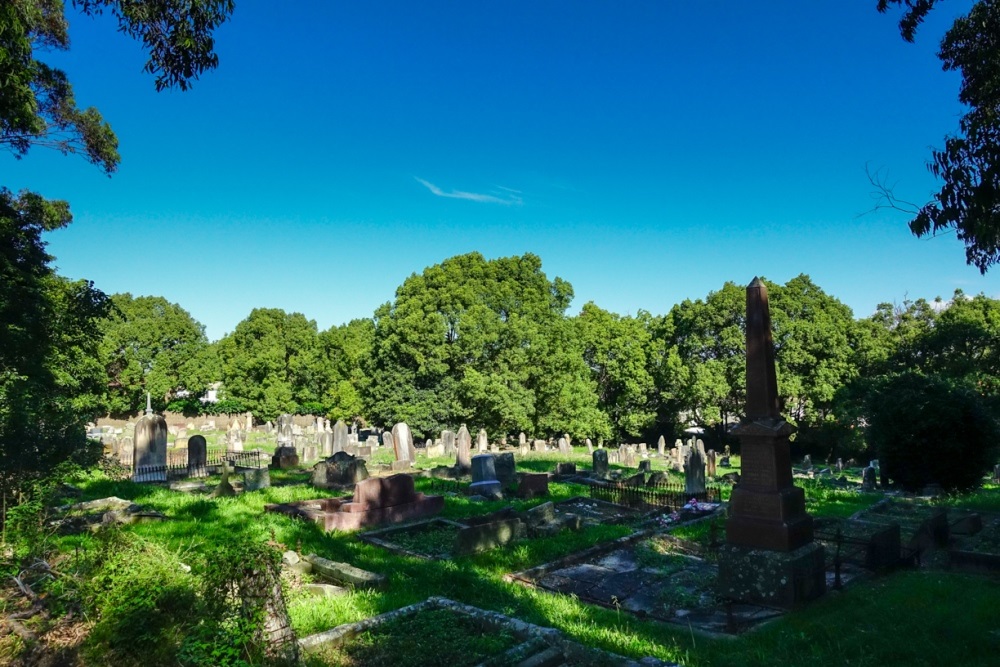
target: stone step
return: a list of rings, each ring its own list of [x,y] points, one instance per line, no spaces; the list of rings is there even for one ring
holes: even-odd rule
[[[561,667],[566,664],[564,656],[561,650],[555,647],[550,647],[538,653],[537,653],[518,663],[517,667]]]

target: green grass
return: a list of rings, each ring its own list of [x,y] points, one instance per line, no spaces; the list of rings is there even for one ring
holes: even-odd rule
[[[584,603],[573,597],[554,594],[503,581],[506,574],[533,567],[630,533],[630,526],[599,526],[516,543],[510,546],[452,560],[432,561],[400,555],[358,540],[355,534],[325,533],[314,524],[262,511],[265,504],[337,495],[295,483],[308,478],[302,473],[272,471],[272,480],[285,485],[228,498],[214,499],[126,481],[113,481],[96,472],[76,481],[85,501],[114,494],[164,513],[169,520],[135,525],[127,529],[176,561],[190,566],[193,581],[210,565],[203,556],[225,540],[275,541],[281,547],[319,555],[387,575],[388,587],[383,591],[356,591],[337,598],[315,598],[294,587],[288,593],[288,609],[297,634],[303,636],[405,606],[439,595],[560,630],[578,642],[635,658],[649,655],[687,665],[873,665],[990,664],[999,650],[1000,624],[994,610],[1000,589],[999,582],[941,572],[905,572],[850,587],[843,593],[832,594],[756,632],[734,639],[711,639],[694,635],[691,631]],[[844,517],[878,500],[881,495],[826,488],[810,480],[796,480],[805,488],[809,509],[815,514]],[[463,496],[447,496],[442,517],[456,519],[489,513],[512,503],[519,511],[546,501],[585,495],[585,488],[574,484],[550,483],[551,498],[510,502],[471,502]],[[72,574],[99,547],[93,535],[62,536],[56,541],[66,557],[60,567]],[[1000,506],[1000,489],[992,488],[946,502],[984,509]],[[557,458],[543,453],[517,464],[521,470],[552,469]],[[677,529],[678,538],[706,540],[709,522]],[[430,493],[431,479],[416,478],[417,489]],[[172,635],[164,638],[168,645],[177,639]],[[168,663],[150,659],[149,665]]]

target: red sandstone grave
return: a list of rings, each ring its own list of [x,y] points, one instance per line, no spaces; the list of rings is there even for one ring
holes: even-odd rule
[[[265,511],[275,512],[311,520],[323,526],[324,530],[351,530],[390,523],[396,523],[435,515],[443,509],[444,496],[430,496],[415,492],[413,478],[408,475],[399,474],[383,478],[369,478],[356,483],[353,498],[328,498],[290,503],[265,505]]]

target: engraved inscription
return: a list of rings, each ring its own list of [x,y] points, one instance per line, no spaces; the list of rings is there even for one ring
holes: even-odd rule
[[[780,516],[780,504],[781,500],[780,496],[769,494],[763,494],[741,493],[738,497],[738,501],[734,507],[735,513],[741,515],[762,517],[763,518],[775,518]]]

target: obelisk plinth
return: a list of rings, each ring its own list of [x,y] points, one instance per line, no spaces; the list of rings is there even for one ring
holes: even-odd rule
[[[719,593],[730,599],[787,607],[821,595],[825,589],[823,547],[813,542],[813,523],[805,508],[804,491],[793,484],[788,437],[795,429],[780,416],[767,290],[760,278],[755,278],[747,288],[746,325],[746,375],[747,391],[746,418],[734,432],[741,441],[741,477],[731,496],[726,527],[726,544],[719,552]]]

